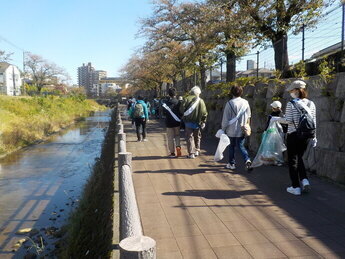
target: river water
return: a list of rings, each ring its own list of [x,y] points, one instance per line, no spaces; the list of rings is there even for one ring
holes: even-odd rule
[[[96,158],[100,156],[101,146],[110,120],[111,110],[102,112],[97,112],[92,116],[53,136],[46,142],[25,148],[0,160],[0,258],[22,258],[28,251],[38,253],[44,241],[45,247],[41,255],[46,255],[53,250],[55,240],[52,234],[65,224],[69,214],[73,208],[77,206],[82,189],[90,174],[92,166]],[[16,232],[25,228],[34,228],[30,234],[20,235]],[[17,241],[28,237],[32,238],[21,245]]]

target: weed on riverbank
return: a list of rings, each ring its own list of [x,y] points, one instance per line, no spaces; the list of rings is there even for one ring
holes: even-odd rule
[[[104,107],[99,105],[94,100],[86,100],[82,98],[74,96],[66,97],[52,96],[20,97],[0,96],[0,156],[36,142],[43,139],[47,136],[71,124],[76,120],[88,116],[92,112],[104,109]]]
[[[115,128],[116,121],[115,112],[113,112],[111,121],[103,144],[101,156],[96,161],[93,167],[91,176],[84,188],[82,196],[78,208],[72,214],[67,229],[67,236],[62,240],[58,246],[62,248],[59,257],[64,258],[109,258],[112,247],[112,228],[113,188],[114,162]]]

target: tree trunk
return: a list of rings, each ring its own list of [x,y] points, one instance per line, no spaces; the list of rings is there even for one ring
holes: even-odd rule
[[[236,57],[233,51],[227,51],[226,54],[226,69],[227,67],[226,74],[226,82],[230,82],[235,81],[236,77]]]
[[[204,63],[201,61],[199,61],[200,71],[200,87],[201,89],[205,89],[206,87],[206,69]]]
[[[288,38],[286,34],[287,33],[282,33],[281,35],[277,36],[278,37],[274,40],[272,40],[274,50],[275,66],[276,70],[279,70],[283,72],[283,74],[287,71],[289,66],[288,51],[287,42]]]

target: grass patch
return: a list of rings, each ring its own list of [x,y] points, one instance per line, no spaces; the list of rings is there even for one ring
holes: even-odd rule
[[[0,156],[16,150],[19,148],[29,145],[43,139],[47,136],[71,124],[76,120],[87,116],[91,113],[95,111],[104,109],[104,107],[99,105],[94,100],[86,100],[77,96],[64,97],[54,96],[18,97],[0,96]]]
[[[109,258],[112,250],[112,235],[113,237],[112,226],[113,194],[114,190],[113,186],[115,147],[115,142],[116,112],[113,112],[112,117],[102,148],[101,156],[96,161],[93,167],[91,176],[85,186],[80,201],[79,205],[75,211],[71,215],[67,228],[67,236],[61,241],[63,249],[60,253],[60,258]]]

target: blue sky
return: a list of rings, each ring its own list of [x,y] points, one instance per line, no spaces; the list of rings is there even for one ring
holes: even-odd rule
[[[139,19],[150,15],[152,6],[148,0],[24,0],[13,0],[9,1],[1,1],[0,30],[0,36],[15,44],[20,48],[42,56],[46,59],[55,63],[60,66],[65,68],[72,78],[73,83],[77,83],[77,67],[84,63],[91,62],[96,69],[107,71],[109,76],[117,76],[120,68],[125,64],[137,47],[143,45],[144,39],[136,39],[135,35],[140,27]],[[22,51],[12,46],[0,38],[0,49],[14,53],[12,62],[22,69]]]

